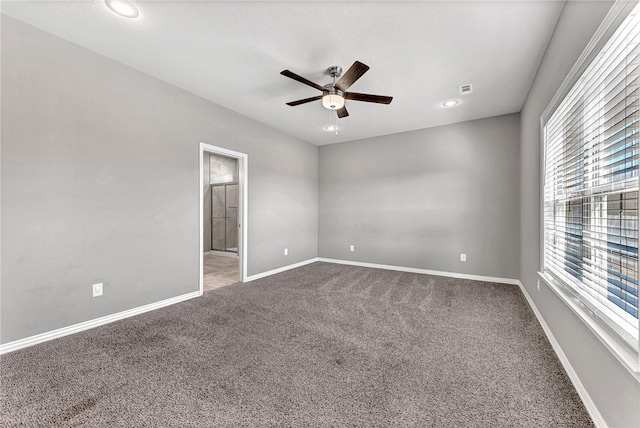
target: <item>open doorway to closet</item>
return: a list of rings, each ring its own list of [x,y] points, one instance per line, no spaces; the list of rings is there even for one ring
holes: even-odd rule
[[[243,269],[246,252],[246,235],[243,220],[246,208],[246,155],[201,143],[201,169],[202,173],[201,200],[201,247],[202,251],[201,268],[201,291],[205,291],[241,282],[246,276],[246,269]]]

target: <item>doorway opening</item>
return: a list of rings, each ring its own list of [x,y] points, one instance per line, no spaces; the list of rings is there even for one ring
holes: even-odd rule
[[[246,280],[247,235],[245,226],[247,222],[247,155],[201,142],[200,147],[200,254],[200,293]]]

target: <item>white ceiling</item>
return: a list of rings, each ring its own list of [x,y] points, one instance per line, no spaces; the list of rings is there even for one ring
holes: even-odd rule
[[[424,2],[382,1],[297,2],[273,1],[135,1],[141,12],[140,18],[130,20],[116,16],[106,8],[103,0],[77,1],[3,1],[3,13],[73,42],[313,144],[324,145],[520,111],[542,56],[564,5],[563,1],[460,1]],[[394,96],[393,102],[387,106],[346,100],[350,116],[338,121],[339,135],[322,130],[329,121],[329,113],[319,101],[295,107],[286,106],[285,102],[318,95],[319,91],[280,75],[280,71],[288,69],[322,85],[332,80],[324,72],[330,65],[341,65],[345,70],[357,59],[370,66],[370,70],[351,87],[350,91]],[[474,94],[459,97],[457,86],[469,83],[474,84]],[[446,110],[440,104],[449,98],[460,98],[461,105]]]

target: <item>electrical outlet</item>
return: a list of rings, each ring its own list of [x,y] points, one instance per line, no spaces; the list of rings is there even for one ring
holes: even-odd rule
[[[93,297],[103,296],[103,283],[95,283],[97,284],[93,284],[92,287]]]
[[[354,252],[355,251],[355,247],[354,245],[350,245],[350,249],[349,247],[350,252]]]
[[[465,253],[461,253],[460,256],[460,261],[465,262],[466,262],[467,258],[466,260],[466,255]]]
[[[284,255],[287,256],[288,254],[288,248],[285,248],[284,251]]]
[[[536,282],[537,286],[537,291],[540,292],[540,279],[537,279],[537,284]]]

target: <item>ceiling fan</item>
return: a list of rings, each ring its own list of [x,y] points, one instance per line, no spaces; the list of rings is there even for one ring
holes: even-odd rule
[[[368,66],[356,60],[343,76],[341,66],[332,66],[327,69],[327,73],[333,78],[333,82],[322,86],[311,81],[288,70],[284,70],[280,74],[321,91],[322,95],[285,103],[290,106],[295,106],[318,100],[321,100],[324,107],[331,110],[335,110],[339,119],[349,115],[345,105],[345,100],[359,101],[384,104],[388,104],[392,101],[392,97],[351,92],[346,90],[369,70]]]

